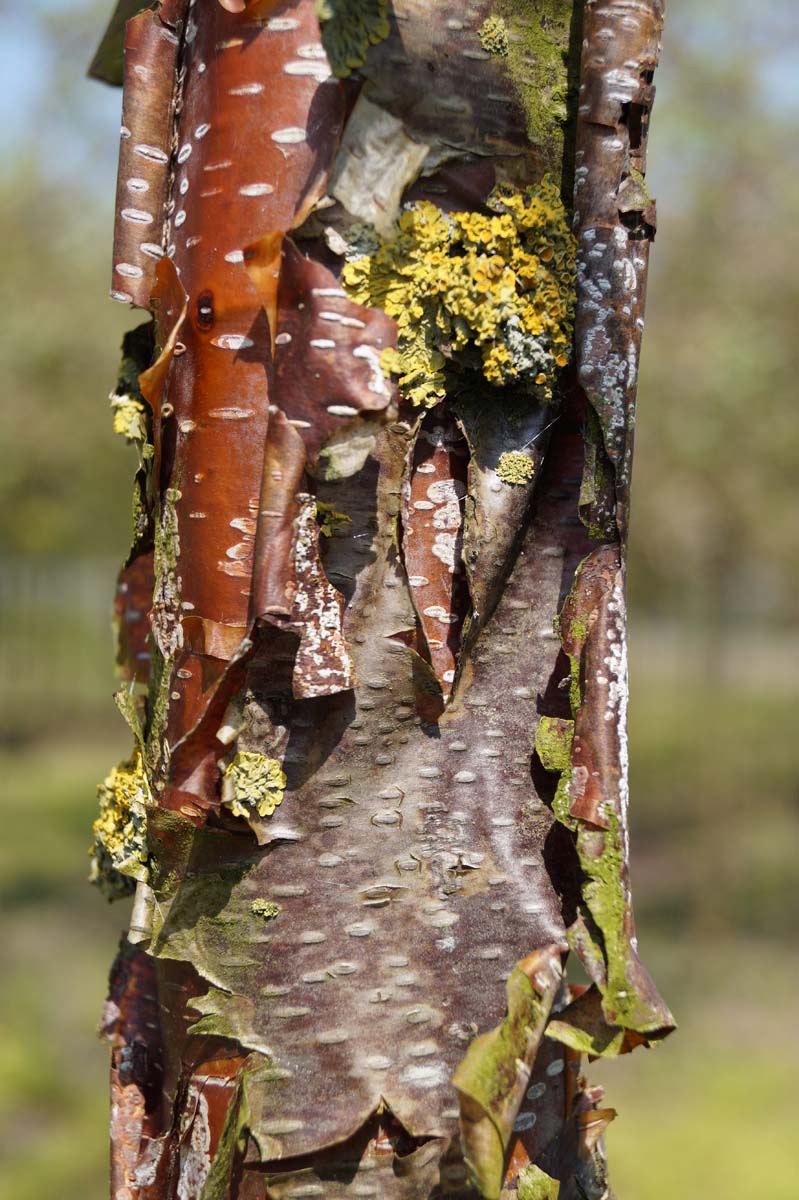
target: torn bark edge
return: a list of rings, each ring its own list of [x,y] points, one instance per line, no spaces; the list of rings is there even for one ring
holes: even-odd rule
[[[164,228],[171,184],[173,128],[182,76],[178,69],[182,38],[155,12],[146,8],[124,25],[124,81],[115,213],[111,298],[147,309],[155,278],[156,264],[165,247]]]
[[[575,326],[576,363],[579,381],[598,418],[604,450],[614,478],[605,482],[600,473],[586,490],[586,500],[598,483],[605,496],[595,496],[598,514],[588,504],[580,513],[593,536],[613,534],[614,524],[623,546],[626,540],[632,455],[632,432],[650,240],[654,237],[656,219],[644,180],[648,115],[655,95],[651,80],[658,60],[663,19],[663,0],[638,0],[633,6],[623,0],[594,0],[586,4],[577,133],[574,226],[580,246],[578,265],[578,299]]]
[[[123,86],[124,79],[123,62],[126,23],[145,10],[153,8],[153,0],[117,0],[117,5],[107,25],[87,72],[88,77],[113,86]],[[155,14],[163,24],[177,34],[181,31],[186,0],[163,0],[155,10]]]
[[[452,1081],[459,1094],[461,1135],[465,1162],[484,1200],[499,1200],[505,1169],[505,1160],[515,1119],[522,1102],[542,1036],[562,978],[561,956],[566,948],[553,944],[534,952],[517,964],[507,982],[508,1010],[504,1021],[495,1029],[474,1039],[454,1073]]]
[[[575,728],[568,760],[553,803],[557,819],[573,832],[583,875],[581,889],[585,910],[568,932],[569,941],[599,990],[604,1021],[612,1030],[600,1029],[592,998],[578,1003],[572,1014],[581,1017],[582,1035],[558,1039],[589,1053],[622,1053],[626,1039],[618,1033],[625,1030],[647,1042],[661,1038],[674,1029],[674,1020],[638,957],[629,881],[628,776],[626,723],[627,713],[626,622],[622,570],[618,547],[606,544],[581,562],[559,618],[562,647],[571,664],[571,702]],[[560,765],[540,753],[539,757],[548,771]]]

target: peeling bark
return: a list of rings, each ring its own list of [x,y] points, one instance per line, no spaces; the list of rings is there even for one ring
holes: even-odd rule
[[[608,1194],[601,1134],[614,1115],[582,1075],[582,1056],[619,1054],[667,1034],[674,1022],[638,957],[629,887],[624,566],[636,377],[653,206],[644,186],[646,134],[662,18],[660,0],[504,1],[463,7],[450,0],[174,0],[150,7],[121,3],[95,61],[95,74],[112,80],[124,27],[124,95],[112,295],[153,312],[153,326],[128,347],[114,403],[116,427],[140,448],[134,544],[118,584],[120,707],[133,731],[137,755],[105,781],[93,871],[115,894],[131,888],[131,825],[147,812],[131,926],[114,969],[104,1031],[113,1045],[112,1195],[130,1200],[263,1200],[267,1198],[599,1197]],[[568,983],[569,953],[583,960],[591,987]]]

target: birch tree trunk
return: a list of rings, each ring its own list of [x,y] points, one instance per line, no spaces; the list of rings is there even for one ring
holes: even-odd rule
[[[646,136],[662,20],[662,0],[283,0],[121,0],[92,71],[124,86],[112,296],[151,311],[153,319],[128,336],[113,408],[116,427],[139,447],[134,542],[118,583],[120,706],[133,731],[134,751],[101,785],[91,874],[109,896],[135,893],[131,925],[113,969],[103,1028],[112,1045],[112,1195],[129,1200],[287,1200],[291,1198],[600,1197],[609,1194],[601,1136],[614,1114],[581,1074],[584,1055],[616,1055],[666,1035],[674,1022],[637,956],[628,875],[624,564],[636,375],[654,208],[644,185]],[[591,986],[568,983],[568,955],[580,959]]]

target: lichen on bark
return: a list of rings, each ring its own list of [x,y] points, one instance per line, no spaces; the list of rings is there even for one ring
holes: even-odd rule
[[[607,1190],[601,1134],[612,1117],[580,1072],[581,1053],[617,1054],[667,1033],[672,1020],[637,957],[628,877],[623,555],[645,240],[655,225],[627,103],[645,107],[662,11],[657,0],[459,4],[456,0],[162,1],[129,21],[112,294],[154,313],[154,344],[118,386],[117,424],[142,447],[136,539],[118,586],[120,708],[134,732],[136,755],[106,780],[97,832],[98,867],[136,875],[134,915],[113,988],[126,1002],[113,1023],[115,1096],[124,1090],[128,1046],[147,1045],[133,1123],[124,1105],[113,1108],[114,1181],[135,1200],[378,1195],[384,1200],[583,1197]],[[568,982],[568,954],[579,955],[593,983],[586,991]],[[581,103],[575,89],[585,15]],[[118,21],[102,54],[113,55]]]
[[[413,404],[432,406],[445,399],[452,386],[447,373],[465,368],[479,371],[494,388],[522,382],[534,400],[551,402],[555,373],[568,363],[572,329],[574,293],[574,244],[557,188],[549,179],[522,192],[508,185],[497,188],[485,199],[492,216],[476,212],[445,212],[426,201],[409,207],[400,217],[397,236],[382,242],[374,254],[352,259],[343,270],[343,282],[350,295],[359,303],[380,307],[398,322],[398,350],[383,353],[383,364],[397,375],[401,391]]]

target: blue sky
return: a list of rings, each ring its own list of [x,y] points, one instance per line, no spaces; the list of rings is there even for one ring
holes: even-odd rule
[[[115,174],[120,91],[85,79],[85,70],[102,30],[104,17],[114,8],[111,0],[0,0],[0,152],[3,162],[34,159],[45,176],[77,178],[99,196],[112,194]],[[745,51],[750,61],[755,102],[767,117],[799,122],[799,25],[793,0],[668,0],[664,56],[656,78],[658,97],[652,135],[651,184],[662,201],[678,190],[669,184],[679,174],[680,146],[668,119],[670,100],[681,89],[686,53],[701,67],[702,57],[716,65],[734,61]],[[676,52],[669,53],[670,33]]]

